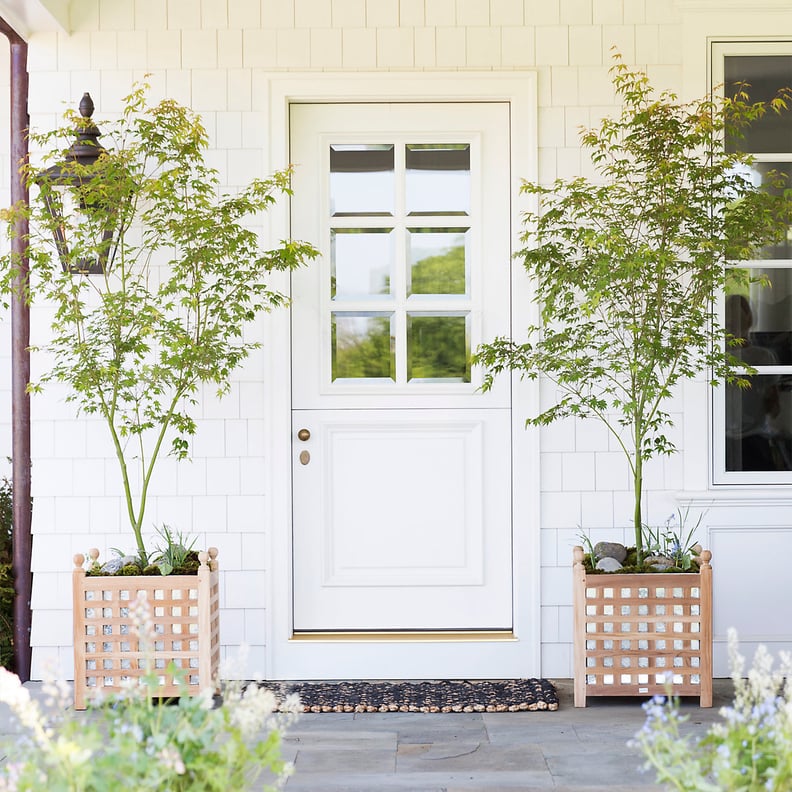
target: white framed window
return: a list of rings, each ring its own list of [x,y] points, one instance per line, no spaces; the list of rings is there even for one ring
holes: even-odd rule
[[[792,228],[785,240],[763,249],[757,259],[726,265],[746,270],[748,274],[765,282],[743,286],[735,280],[723,296],[722,315],[727,330],[746,342],[731,352],[757,370],[748,389],[731,385],[715,388],[713,394],[713,477],[715,485],[792,485]],[[769,101],[781,88],[792,87],[792,41],[716,42],[712,44],[712,82],[714,90],[733,92],[736,83],[747,83],[751,101]],[[792,186],[792,111],[779,115],[771,113],[752,125],[741,140],[723,144],[737,146],[755,157],[750,176],[759,185],[770,170],[786,174],[788,186]]]

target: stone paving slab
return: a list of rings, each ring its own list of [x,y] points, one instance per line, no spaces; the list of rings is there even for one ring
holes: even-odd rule
[[[312,776],[339,776],[343,778],[351,774],[393,774],[396,769],[396,755],[393,749],[358,747],[353,743],[342,750],[298,750],[295,762],[296,776],[305,777]],[[323,781],[318,787],[323,785]]]
[[[472,745],[436,743],[424,745],[400,745],[397,751],[397,771],[406,773],[431,771],[432,772],[504,772],[517,771],[529,773],[547,773],[547,764],[541,749],[538,745],[525,744],[521,745],[495,746],[489,743],[470,744]]]
[[[358,727],[363,727],[368,731],[397,731],[399,743],[414,743],[423,744],[433,742],[480,742],[488,739],[484,713],[358,713],[344,716],[352,719],[344,728],[351,728],[351,721]],[[318,727],[314,724],[324,722],[325,714],[302,715],[295,728],[308,730]],[[306,719],[310,717],[320,720],[310,723]],[[530,713],[511,713],[515,715],[525,715]],[[336,722],[333,726],[341,726],[341,722]]]
[[[408,792],[448,792],[452,790],[468,792],[475,790],[527,790],[546,790],[555,788],[553,778],[548,772],[514,771],[493,772],[477,771],[473,772],[433,772],[399,773],[386,776],[382,775],[351,774],[344,778],[313,778],[306,774],[300,777],[299,772],[288,780],[286,790],[304,790],[312,792],[378,792],[382,790]]]
[[[576,787],[586,784],[606,787],[615,781],[629,784],[634,787],[655,787],[654,775],[641,771],[643,761],[639,754],[622,744],[620,750],[603,751],[582,756],[574,754],[547,756],[547,763],[555,783]]]
[[[284,744],[293,744],[298,748],[304,745],[309,746],[311,750],[347,750],[351,748],[369,750],[391,750],[395,752],[397,748],[398,734],[395,730],[375,732],[361,726],[345,729],[343,732],[328,730],[326,726],[323,730],[305,731],[300,730],[300,719],[296,725],[286,733],[283,740]]]

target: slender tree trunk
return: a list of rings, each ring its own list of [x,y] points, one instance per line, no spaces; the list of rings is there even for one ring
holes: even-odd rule
[[[634,521],[635,543],[637,555],[637,564],[641,565],[643,561],[642,530],[642,511],[641,507],[642,493],[642,472],[643,460],[640,452],[636,452],[634,467],[634,479],[633,483],[634,493]]]

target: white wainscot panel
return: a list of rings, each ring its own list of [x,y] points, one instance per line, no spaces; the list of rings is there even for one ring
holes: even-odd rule
[[[713,560],[713,620],[714,654],[713,673],[716,678],[730,675],[727,641],[728,628],[736,628],[740,652],[746,659],[748,668],[758,644],[764,644],[773,653],[792,650],[792,620],[789,616],[789,604],[792,600],[792,575],[789,570],[792,559],[792,528],[786,527],[710,527],[709,534]]]

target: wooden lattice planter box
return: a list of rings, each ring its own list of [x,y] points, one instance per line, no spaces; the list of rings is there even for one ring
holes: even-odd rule
[[[165,671],[171,662],[185,673],[183,683],[192,694],[215,684],[219,668],[219,576],[216,547],[199,554],[200,566],[197,575],[143,576],[87,576],[83,567],[84,555],[74,555],[73,586],[74,671],[74,708],[84,710],[88,698],[99,692],[110,694],[120,692],[125,681],[142,676],[146,671],[145,654],[139,644],[131,615],[139,592],[145,592],[154,626],[153,666],[159,677],[161,698],[178,697],[183,691],[182,685]],[[91,550],[89,554],[95,561],[98,557],[98,550]]]
[[[698,696],[701,707],[712,707],[712,583],[711,552],[702,551],[700,571],[696,573],[587,574],[583,561],[584,550],[576,546],[573,553],[574,603],[574,706],[584,708],[588,696],[647,696],[667,694],[667,676],[671,673],[673,694],[681,696]]]

